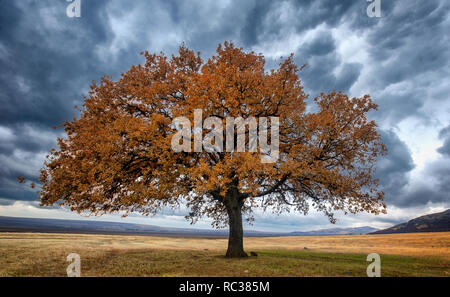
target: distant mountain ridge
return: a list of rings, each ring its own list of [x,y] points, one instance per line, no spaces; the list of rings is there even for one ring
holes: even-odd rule
[[[76,233],[99,234],[114,234],[147,235],[166,235],[181,236],[184,234],[203,236],[225,236],[226,232],[219,230],[208,230],[184,228],[179,228],[163,227],[152,225],[100,221],[86,220],[73,220],[53,219],[31,218],[6,217],[0,216],[0,232],[38,232],[61,233]]]
[[[142,235],[177,236],[228,237],[228,230],[215,230],[187,228],[179,228],[163,227],[152,225],[98,221],[71,220],[53,219],[29,218],[6,217],[0,216],[0,232],[25,232],[70,233],[105,234]],[[356,228],[340,228],[326,229],[302,232],[298,231],[292,232],[268,232],[248,230],[244,231],[244,235],[254,237],[297,236],[314,236],[364,234],[378,230],[371,227],[360,227]]]
[[[445,232],[450,231],[450,209],[443,212],[437,213],[421,216],[404,223],[399,224],[389,228],[373,232],[370,234],[379,234],[402,233],[429,232]]]
[[[311,231],[304,232],[300,231],[290,232],[289,234],[293,236],[317,236],[338,235],[352,235],[367,234],[378,230],[378,229],[368,226],[362,226],[364,227],[348,228],[337,228],[323,229]]]

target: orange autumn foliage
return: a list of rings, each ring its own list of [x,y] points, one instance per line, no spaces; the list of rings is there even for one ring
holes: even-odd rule
[[[340,92],[322,94],[314,99],[317,112],[306,112],[306,95],[297,74],[299,70],[291,56],[281,62],[278,69],[266,71],[264,56],[246,51],[226,42],[218,46],[216,55],[204,62],[198,54],[182,45],[177,55],[168,57],[163,54],[144,53],[146,64],[133,66],[116,81],[106,77],[91,86],[91,90],[80,110],[81,116],[63,124],[68,137],[58,139],[59,149],[52,150],[41,172],[42,187],[40,197],[42,205],[52,205],[59,202],[75,211],[96,214],[114,212],[155,214],[163,207],[176,207],[185,202],[191,211],[188,217],[194,221],[204,215],[213,218],[216,227],[228,222],[227,201],[235,199],[250,219],[253,208],[260,207],[278,212],[296,210],[306,214],[311,207],[323,212],[333,221],[333,213],[338,210],[353,213],[365,211],[375,214],[385,211],[383,196],[373,175],[377,158],[385,152],[375,122],[367,120],[367,113],[378,108],[368,95],[358,98],[351,98]],[[215,116],[224,120],[228,117],[280,117],[279,140],[279,160],[274,163],[261,163],[259,153],[249,152],[173,152],[170,141],[176,131],[171,124],[176,117],[184,116],[192,120],[194,109],[202,109],[204,117]]]

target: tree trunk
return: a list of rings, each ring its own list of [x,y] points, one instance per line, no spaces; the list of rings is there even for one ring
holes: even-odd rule
[[[243,201],[241,201],[236,193],[232,193],[232,194],[226,196],[225,203],[227,210],[229,221],[229,234],[228,249],[225,257],[234,258],[247,257],[248,255],[244,252],[243,245],[243,234],[242,215],[242,211]]]

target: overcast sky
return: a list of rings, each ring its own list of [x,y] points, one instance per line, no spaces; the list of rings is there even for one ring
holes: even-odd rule
[[[56,137],[64,135],[62,129],[52,129],[74,115],[74,105],[81,105],[92,81],[109,74],[116,78],[132,65],[143,63],[142,51],[173,53],[183,41],[191,48],[202,52],[203,59],[212,56],[218,44],[230,39],[237,45],[265,55],[268,68],[276,65],[280,57],[294,53],[297,65],[308,64],[300,76],[308,93],[313,96],[322,91],[341,90],[352,96],[370,94],[379,107],[379,112],[371,115],[378,123],[389,154],[378,163],[378,173],[388,207],[388,214],[377,216],[362,214],[345,216],[338,214],[336,227],[363,226],[386,227],[420,215],[450,208],[450,0],[381,0],[381,18],[369,18],[366,12],[369,3],[365,0],[338,0],[276,1],[261,0],[211,1],[202,0],[158,1],[81,0],[81,18],[69,18],[66,13],[67,0],[0,0],[0,216],[12,216],[80,219],[79,215],[57,208],[39,208],[35,191],[17,183],[16,176],[23,176],[36,182],[46,154],[56,143]],[[278,216],[268,213],[257,213],[254,225],[246,229],[289,231],[333,227],[323,215],[314,212],[307,216],[293,213]],[[186,227],[190,224],[184,220],[185,209],[168,210],[154,218],[106,216],[97,219],[153,224],[164,226]],[[209,228],[209,222],[203,219],[196,227]]]

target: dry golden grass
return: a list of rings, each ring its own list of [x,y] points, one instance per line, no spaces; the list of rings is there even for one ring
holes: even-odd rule
[[[447,276],[450,257],[450,232],[434,233],[306,237],[245,238],[245,247],[247,251],[256,251],[260,254],[258,258],[230,260],[223,257],[228,239],[220,238],[185,238],[146,236],[68,234],[22,233],[0,233],[0,276],[64,276],[67,265],[66,256],[70,253],[79,253],[82,260],[82,273],[86,276],[189,276],[203,275],[210,276],[307,276],[365,275],[365,255],[378,252],[382,257],[384,275],[399,276],[408,275],[412,276],[427,275]]]
[[[248,238],[245,245],[249,248],[268,249],[284,249],[293,250],[305,247],[314,251],[330,252],[335,253],[358,253],[367,254],[372,253],[396,255],[409,256],[428,256],[439,257],[450,260],[450,232],[438,232],[434,233],[417,233],[395,234],[371,235],[354,235],[298,237],[258,238]]]

